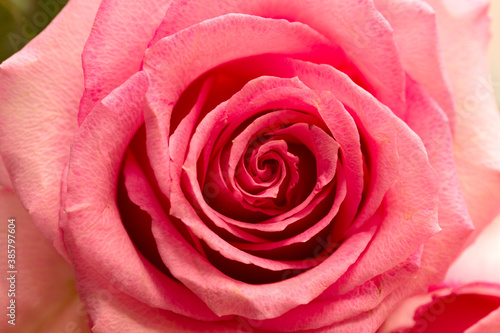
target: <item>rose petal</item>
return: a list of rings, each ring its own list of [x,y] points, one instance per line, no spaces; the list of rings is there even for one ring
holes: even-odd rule
[[[206,207],[205,200],[201,195],[197,181],[197,177],[196,162],[203,147],[207,147],[206,142],[218,133],[222,127],[226,132],[231,133],[231,128],[235,129],[239,127],[242,120],[248,118],[262,110],[273,109],[279,106],[270,107],[267,105],[263,107],[255,101],[271,92],[272,97],[276,97],[276,92],[279,88],[271,89],[273,84],[290,82],[286,79],[266,78],[261,78],[251,82],[226,103],[222,104],[204,118],[201,122],[192,138],[191,147],[186,161],[183,168],[190,178],[191,186],[191,191],[196,192],[196,197],[191,200],[197,203],[210,218],[211,211]],[[172,205],[171,214],[181,219],[186,221],[190,228],[195,234],[204,239],[208,237],[206,226],[199,223],[194,223],[188,218],[186,214],[190,209],[183,200],[178,199],[184,195],[180,190],[175,189],[178,187],[175,180],[171,190],[175,203]],[[281,111],[276,111],[263,116],[242,131],[242,135],[246,133],[249,136],[260,128],[259,121],[263,121],[265,126],[268,122],[279,124],[273,121],[272,115]],[[215,247],[227,257],[237,260],[249,257],[243,253],[236,255],[231,255],[227,252],[230,249],[221,250],[225,244],[220,244]],[[312,231],[319,228],[323,229],[326,227],[324,223],[316,225],[301,236],[310,238]],[[266,93],[251,97],[251,93],[256,87],[259,92],[261,89],[267,91]],[[282,91],[290,93],[296,91],[291,88],[288,88]],[[229,136],[227,138],[218,140],[221,142],[231,141]],[[229,200],[217,198],[219,202],[227,203]],[[238,141],[239,135],[232,142],[236,145]],[[228,110],[230,104],[232,110],[238,110],[238,112],[232,112]],[[321,155],[317,159],[325,158],[326,154]],[[287,116],[291,114],[289,111],[283,111]],[[287,128],[272,133],[284,132]],[[244,104],[251,105],[250,111]],[[343,189],[339,187],[339,193],[342,193]],[[341,198],[334,207],[341,203]],[[297,237],[294,237],[293,242],[297,242]],[[313,95],[306,94],[309,99]],[[311,101],[311,105],[319,103]],[[214,244],[213,241],[207,240],[207,242]],[[250,140],[244,139],[245,144]],[[218,188],[225,186],[221,183]],[[328,104],[328,100],[321,103]],[[283,116],[277,119],[286,119]],[[285,101],[290,104],[290,99]],[[307,89],[304,93],[310,93]],[[323,181],[329,181],[326,177]],[[323,222],[329,222],[326,218]],[[292,238],[286,241],[291,242]],[[267,103],[267,99],[262,100]],[[256,264],[255,259],[251,259]],[[252,126],[257,127],[254,130]],[[318,233],[317,229],[314,233]]]
[[[99,1],[71,1],[44,31],[18,53],[0,65],[0,153],[11,178],[14,190],[35,223],[46,237],[53,243],[59,253],[68,259],[62,240],[61,232],[58,227],[61,179],[69,154],[69,147],[77,127],[76,116],[80,96],[83,90],[83,77],[80,57],[85,41],[88,36]]]
[[[500,271],[498,268],[500,264],[500,251],[497,250],[500,243],[500,215],[481,232],[472,245],[471,245],[461,253],[460,257],[453,263],[448,272],[445,280],[448,284],[471,283],[475,281],[481,281],[495,283],[500,283]]]
[[[2,299],[2,306],[10,306],[10,299],[15,300],[15,327],[7,322],[12,319],[8,316],[10,310],[6,309],[7,316],[0,322],[0,331],[5,332],[35,332],[45,333],[64,330],[69,327],[80,332],[90,332],[87,322],[87,314],[79,299],[74,286],[75,277],[72,268],[58,253],[32,222],[28,214],[14,194],[10,189],[0,188],[0,217],[4,224],[0,237],[0,246],[5,252],[5,258],[0,265],[4,276],[0,280],[0,287],[3,292]],[[15,268],[8,267],[7,250],[15,249]],[[10,296],[10,271],[16,271],[15,280],[14,295]],[[10,217],[15,219],[15,233],[7,232],[7,224]],[[8,235],[14,236],[15,243],[10,244],[11,248],[7,249],[8,241]]]
[[[432,301],[432,293],[426,293],[417,295],[404,299],[394,310],[379,329],[378,333],[394,333],[398,329],[403,327],[408,328],[416,324],[413,318],[415,312],[419,307],[429,303]]]
[[[245,161],[245,155],[240,155],[240,165],[237,166],[238,170],[234,178],[236,187],[240,192],[244,192],[248,199],[252,201],[262,197],[267,198],[277,198],[283,185],[283,182],[287,175],[287,170],[293,171],[294,178],[298,178],[297,167],[298,157],[288,152],[288,145],[286,140],[272,140],[264,143],[256,149],[253,146],[249,162]],[[289,181],[286,187],[287,190],[295,185],[296,179],[291,185]]]
[[[161,205],[147,181],[144,175],[136,167],[134,172],[131,163],[127,164],[126,175],[134,174],[134,178],[130,178],[130,182],[128,186],[132,202],[140,203],[140,206],[150,214],[153,220],[153,227],[155,238],[160,238],[164,240],[166,238],[165,229],[159,226],[167,224],[173,226],[172,220],[165,214]],[[218,245],[214,246],[224,254],[230,253],[228,258],[248,264],[252,264],[262,268],[274,271],[281,271],[287,269],[301,269],[311,267],[311,264],[305,261],[287,262],[280,262],[253,257],[238,250],[239,257],[234,255],[234,249],[229,249],[226,242],[218,239],[211,242],[207,241],[212,246],[214,242]],[[169,244],[158,240],[158,246],[161,255],[163,248],[170,246]],[[207,233],[206,226],[201,232]],[[197,229],[192,228],[193,233],[196,234]],[[213,238],[218,236],[209,234]],[[223,250],[219,249],[222,246]],[[172,235],[169,237],[176,237]],[[182,235],[178,236],[182,238]]]
[[[92,332],[97,333],[119,332],[124,333],[135,333],[139,332],[150,333],[161,333],[165,332],[182,333],[212,332],[231,333],[243,326],[237,321],[228,321],[220,323],[214,323],[202,321],[176,314],[166,310],[153,308],[149,305],[141,302],[117,289],[115,284],[111,283],[83,260],[81,270],[87,273],[79,275],[78,284],[78,290],[84,301],[85,306],[90,310]]]
[[[389,315],[391,310],[403,299],[407,297],[411,294],[406,285],[400,287],[385,297],[379,305],[373,309],[364,312],[341,322],[335,323],[331,326],[324,327],[318,330],[318,332],[331,333],[329,332],[342,333],[349,333],[357,331],[361,326],[369,332],[376,332],[383,322]]]
[[[299,233],[287,239],[275,242],[257,243],[259,244],[245,243],[239,244],[231,243],[235,246],[248,252],[267,257],[272,250],[276,250],[280,252],[285,252],[289,257],[292,252],[301,253],[303,258],[304,257],[315,252],[308,250],[312,247],[316,247],[319,238],[325,238],[325,232],[331,233],[328,227],[335,223],[334,219],[346,194],[345,180],[343,176],[343,172],[339,172],[336,190],[336,196],[330,209],[326,215],[320,219],[317,220],[315,224],[301,233]],[[329,242],[325,242],[327,245],[327,249],[331,251],[337,247],[337,244],[332,244],[331,239]],[[266,255],[260,254],[262,252],[268,253]],[[318,262],[321,260],[318,257]]]
[[[290,284],[299,288],[305,288],[302,292],[296,291],[308,300],[316,291],[312,290],[317,283],[305,283],[299,281],[309,281],[317,279],[335,279],[345,266],[341,265],[340,258],[349,260],[353,258],[351,254],[355,256],[357,252],[357,246],[363,246],[364,242],[359,240],[354,243],[347,243],[326,260],[337,260],[336,268],[326,265],[314,274],[304,273],[294,278],[272,285],[252,286],[231,279],[223,275],[209,263],[204,262],[200,255],[194,252],[168,223],[153,225],[153,230],[157,239],[163,259],[173,274],[203,299],[212,309],[220,314],[223,310],[226,314],[233,313],[244,313],[245,317],[253,316],[262,317],[275,316],[275,314],[292,308],[296,302],[303,302],[299,299],[288,299],[288,293],[283,294],[279,293],[282,288],[290,288]],[[194,232],[199,231],[197,236],[203,238],[207,241],[218,245],[210,245],[220,251],[224,248],[233,252],[224,242],[218,242],[215,235],[211,235],[204,226],[199,224],[194,228],[190,227]],[[172,195],[172,206],[181,209],[183,220],[191,225],[199,218],[191,213],[192,208],[178,201],[182,196]],[[185,253],[190,253],[191,262],[187,265],[182,263],[179,256],[185,257]],[[343,258],[343,249],[350,249],[350,255]],[[335,273],[323,274],[324,269],[335,269]],[[232,255],[233,260],[241,260],[242,253],[236,256]],[[222,298],[213,299],[213,293],[213,289]],[[360,233],[358,237],[369,237],[369,234]],[[237,295],[233,293],[235,287],[240,291]],[[284,297],[276,298],[277,293]],[[352,248],[356,243],[356,251]],[[237,296],[237,300],[233,298]]]
[[[159,271],[140,254],[131,241],[123,225],[116,201],[116,194],[119,172],[124,152],[137,129],[143,124],[143,103],[148,84],[147,77],[144,72],[139,72],[101,101],[80,127],[72,147],[61,224],[69,254],[75,259],[74,266],[79,277],[87,275],[89,266],[99,270],[99,274],[121,291],[153,307],[165,309],[197,319],[220,320],[184,287],[172,280]],[[89,314],[94,319],[99,315],[89,310]]]
[[[242,204],[244,208],[252,210],[261,208],[253,202],[253,198],[262,198],[262,195],[254,195],[247,193],[243,193],[238,189],[239,185],[235,182],[238,163],[252,141],[258,140],[259,135],[274,136],[271,142],[281,142],[285,144],[283,155],[288,149],[286,143],[296,143],[307,149],[315,156],[316,166],[307,164],[307,154],[290,155],[288,163],[291,175],[291,181],[294,187],[298,181],[298,186],[302,192],[296,189],[280,189],[281,182],[268,189],[277,189],[275,199],[279,192],[286,191],[286,203],[279,207],[272,201],[270,210],[262,210],[265,214],[274,215],[289,211],[302,202],[304,198],[314,195],[333,179],[337,162],[337,152],[339,146],[332,137],[313,124],[319,120],[291,110],[282,110],[268,113],[259,117],[232,140],[228,158],[224,154],[226,150],[222,151],[222,158],[227,158],[227,162],[222,160],[218,163],[223,164],[228,163],[228,170],[223,172],[224,179],[228,180],[230,190],[232,190],[232,195],[236,200],[243,199]],[[309,180],[307,176],[315,166],[317,179],[310,181],[304,189],[303,182]],[[273,130],[272,128],[280,125],[284,126],[294,124],[280,130]],[[308,194],[310,186],[314,186],[313,192]]]
[[[404,75],[399,54],[393,39],[391,28],[375,8],[371,2],[349,2],[330,0],[325,0],[304,2],[300,0],[288,1],[286,7],[279,1],[262,0],[240,1],[236,0],[224,1],[215,6],[206,0],[174,1],[169,9],[152,42],[152,45],[161,38],[175,33],[198,23],[229,13],[240,13],[272,18],[284,18],[292,22],[301,22],[306,24],[322,34],[341,47],[358,67],[375,89],[376,95],[383,103],[387,105],[397,114],[404,117]],[[333,52],[330,57],[335,57]]]
[[[160,23],[171,1],[147,0],[142,1],[130,0],[121,1],[111,0],[102,0],[93,25],[92,30],[83,50],[82,56],[83,68],[85,76],[85,90],[81,101],[78,121],[80,125],[97,103],[114,89],[119,86],[140,69],[145,50],[157,27]]]
[[[408,118],[408,125],[417,133],[424,143],[429,161],[438,175],[440,185],[438,214],[441,231],[433,237],[426,243],[422,263],[422,267],[428,267],[430,272],[428,284],[433,284],[438,282],[443,278],[447,268],[459,253],[465,241],[470,234],[473,228],[463,197],[461,193],[456,170],[454,166],[453,151],[453,145],[448,121],[445,114],[420,86],[408,78],[407,102],[409,107]],[[412,154],[410,162],[415,167],[420,165],[422,161]]]
[[[299,175],[298,164],[306,163],[305,159],[291,152],[289,145],[291,141],[278,138],[278,132],[274,131],[275,127],[287,125],[281,122],[286,113],[290,117],[297,116],[292,122],[308,121],[301,118],[302,114],[289,110],[280,110],[259,116],[239,134],[233,133],[234,139],[221,150],[220,155],[212,164],[219,164],[222,169],[222,181],[227,184],[232,197],[241,203],[245,209],[259,211],[268,215],[276,215],[291,208],[295,204],[287,200],[290,194],[289,190],[299,181]],[[269,185],[256,193],[249,193],[239,180],[239,174],[245,173],[240,169],[245,169],[244,162],[245,155],[250,149],[258,147],[260,154],[262,149],[273,149],[266,155],[275,156],[274,160],[277,161],[279,177]],[[263,136],[273,137],[267,143]],[[255,162],[255,156],[250,160]],[[211,174],[210,168],[207,174]],[[305,137],[309,138],[308,132]]]
[[[367,139],[373,140],[365,155],[368,159],[373,158],[373,164],[370,171],[374,180],[369,186],[371,192],[367,193],[364,206],[357,217],[357,223],[361,224],[364,219],[378,209],[383,198],[390,199],[391,212],[395,212],[400,204],[408,206],[401,212],[406,219],[412,219],[421,214],[422,221],[426,222],[416,224],[423,227],[421,236],[427,237],[438,231],[437,222],[434,211],[437,190],[436,175],[426,160],[424,148],[419,138],[403,123],[396,118],[393,114],[370,95],[354,84],[347,76],[328,66],[311,64],[299,61],[293,61],[288,64],[295,70],[300,80],[313,89],[329,90],[335,96],[345,105],[353,109],[351,114],[359,120],[358,126]],[[405,187],[414,187],[413,194],[421,191],[422,196],[419,204],[413,199],[403,204],[405,196],[397,196],[395,188],[401,186],[400,190],[405,191]],[[409,163],[410,153],[422,157],[420,166],[407,170],[402,166]],[[393,183],[392,173],[397,164],[395,158],[393,148],[397,148],[400,162],[397,181]],[[428,183],[423,187],[413,180],[418,178]],[[416,235],[415,229],[410,232],[402,232],[403,235]],[[394,191],[387,195],[385,190],[392,186]],[[383,119],[385,120],[374,123],[372,119]],[[406,246],[404,251],[408,251],[411,247]],[[421,205],[421,211],[416,206]],[[417,249],[413,248],[408,254]],[[391,129],[391,125],[398,129]],[[399,137],[394,137],[396,132]]]
[[[355,105],[356,115],[366,127],[365,131],[372,131],[371,138],[382,139],[379,145],[385,149],[389,149],[388,144],[392,142],[397,143],[399,159],[398,176],[397,180],[385,196],[386,203],[390,208],[369,248],[365,253],[342,279],[344,283],[343,290],[347,291],[365,281],[371,277],[388,269],[408,256],[439,230],[437,223],[437,181],[435,172],[428,163],[423,145],[418,137],[404,124],[394,117],[390,111],[378,105],[378,102],[358,88],[344,75],[329,67],[296,62],[295,67],[300,80],[313,88],[318,88],[328,89],[347,105]],[[409,199],[404,194],[408,191],[422,200]],[[399,129],[391,131],[383,128],[391,123]],[[394,244],[393,234],[405,235]],[[417,167],[411,164],[417,155],[420,162]],[[398,132],[398,137],[386,141],[393,132]],[[370,122],[370,119],[382,119],[386,120],[376,124]],[[384,151],[378,148],[379,162]],[[413,220],[413,223],[400,223],[406,220]],[[388,243],[390,243],[390,254],[383,251],[389,250]],[[415,230],[414,226],[420,226],[419,230]],[[366,269],[365,264],[370,266],[370,270]],[[384,146],[381,142],[387,142]],[[378,166],[387,164],[383,163]]]
[[[167,223],[162,223],[153,227],[153,231],[159,244],[164,244],[160,249],[160,253],[167,266],[173,274],[194,292],[218,315],[237,314],[253,319],[259,319],[272,318],[278,316],[300,304],[304,304],[315,298],[322,290],[323,286],[329,285],[340,276],[360,253],[373,234],[373,230],[358,233],[347,241],[320,265],[295,277],[274,284],[253,285],[232,279],[223,274],[197,252],[178,235],[176,230]],[[185,262],[188,257],[190,262]]]
[[[394,36],[403,65],[404,71],[417,82],[436,100],[447,116],[453,129],[455,117],[455,107],[449,81],[443,65],[439,40],[436,16],[433,9],[427,3],[416,1],[398,1],[374,0],[375,5],[389,23],[394,32]]]
[[[221,216],[227,222],[239,226],[242,230],[246,230],[251,233],[269,240],[282,240],[305,231],[326,215],[333,205],[336,184],[332,183],[325,187],[324,191],[315,196],[316,197],[305,205],[298,205],[299,208],[295,213],[281,219],[276,218],[255,224],[232,220]],[[337,213],[334,223],[342,223],[341,216]]]
[[[391,269],[359,286],[347,293],[339,295],[333,299],[320,297],[308,304],[298,306],[278,318],[269,319],[262,323],[259,327],[273,331],[314,330],[323,328],[327,331],[337,328],[341,332],[342,322],[356,321],[359,316],[363,316],[367,312],[372,313],[373,309],[380,307],[385,302],[385,298],[389,296],[400,284],[411,280],[420,267],[420,259],[422,252],[422,247],[408,258]],[[374,312],[372,320],[382,322],[384,317]]]
[[[442,52],[445,66],[448,72],[455,97],[457,113],[454,141],[455,158],[459,177],[468,209],[471,215],[476,231],[470,238],[469,243],[478,235],[480,231],[500,213],[500,157],[500,114],[496,105],[489,77],[487,48],[490,37],[490,20],[488,16],[489,0],[467,0],[426,0],[436,12],[440,37],[443,47]]]
[[[356,109],[365,112],[358,115],[357,116],[362,119],[374,119],[383,115],[389,117],[393,117],[391,112],[389,110],[382,108],[377,111],[377,116],[373,115],[369,116],[370,107],[366,106],[373,102],[378,103],[374,99],[367,104],[360,107],[359,100],[360,97],[372,98],[370,96],[365,94],[361,91],[358,92],[356,87],[348,83],[341,74],[335,74],[334,70],[322,65],[320,74],[315,73],[314,69],[316,65],[307,64],[308,67],[306,71],[300,67],[299,62],[288,64],[288,67],[292,67],[301,80],[305,79],[307,83],[313,86],[322,89],[328,88],[328,89],[338,93],[349,105],[349,90],[352,89],[357,92],[356,97],[357,102]],[[428,224],[428,230],[421,229],[422,233],[415,233],[415,230],[409,230],[405,232],[394,232],[398,234],[412,235],[413,239],[411,241],[413,245],[409,246],[407,244],[401,243],[397,244],[399,253],[395,252],[389,256],[372,253],[373,257],[365,262],[372,267],[373,260],[380,262],[380,266],[388,269],[393,266],[395,261],[403,259],[411,254],[410,250],[412,246],[419,246],[430,236],[438,230],[436,225]],[[408,160],[409,156],[408,152],[415,152],[418,156],[423,155],[425,162],[425,156],[423,153],[423,146],[417,137],[411,134],[411,131],[395,118],[393,118],[396,124],[401,127],[399,135],[404,135],[408,137],[404,140],[397,141],[393,139],[394,142],[400,142],[399,152],[400,156],[406,156],[405,164],[406,163],[412,162]],[[435,201],[426,199],[422,201],[425,204],[430,204],[429,207],[421,210],[409,211],[402,210],[401,213],[411,219],[416,218],[420,214],[424,214],[418,218],[427,223],[430,221],[436,221],[435,215],[437,206]],[[418,190],[430,191],[427,193],[432,196],[437,193],[435,175],[431,168],[427,168],[429,169],[425,176],[423,177],[429,180],[424,187],[421,182],[410,183],[410,184],[422,187]],[[404,166],[400,169],[405,172],[404,179],[410,179],[415,178],[408,175],[414,172],[423,172],[423,169],[408,168]],[[385,224],[387,231],[394,227],[398,228],[411,226],[408,224],[401,224],[397,222],[399,218],[394,218],[394,224],[388,223]],[[354,274],[361,278],[357,283],[365,281],[370,278],[364,273],[367,273],[366,269],[359,269],[359,273]],[[387,242],[382,235],[386,235],[392,239],[393,232],[382,232],[380,238],[382,243],[386,244]],[[295,278],[299,278],[304,276],[318,268],[325,265],[323,264],[316,268],[302,274]],[[392,135],[396,130],[388,131],[381,137],[386,139],[388,135]],[[278,69],[281,71],[286,71],[287,66],[283,66]],[[325,71],[333,76],[330,77],[324,77]],[[345,91],[339,89],[345,86],[349,86],[350,87]],[[372,133],[372,137],[379,138],[381,134],[377,135]],[[392,298],[388,302],[394,305],[395,300]],[[415,145],[415,149],[408,149],[409,145]],[[410,224],[415,225],[424,226],[424,223],[418,223]],[[355,279],[343,279],[341,280],[350,282]],[[374,130],[374,128],[369,127],[363,131]],[[380,249],[385,247],[383,246],[379,246],[374,248]],[[348,287],[344,287],[346,291],[350,290]],[[423,194],[422,197],[427,197],[427,194]],[[365,124],[371,124],[368,120]],[[373,206],[374,208],[380,205],[378,204]],[[385,261],[385,263],[381,263],[381,259]],[[351,284],[352,289],[355,285]],[[399,198],[397,202],[401,203]],[[376,274],[374,271],[370,274]],[[419,285],[414,287],[418,289]],[[366,259],[369,257],[362,256]],[[335,77],[335,81],[331,79]],[[354,273],[353,269],[350,273]],[[379,150],[379,155],[382,150]],[[382,311],[389,311],[384,309]],[[311,75],[317,75],[315,77]],[[422,177],[422,173],[419,177]],[[192,218],[195,218],[193,214]],[[382,273],[384,271],[378,271]]]
[[[412,289],[405,285],[406,290],[413,289],[413,293],[424,290],[430,284],[439,282],[446,270],[448,264],[459,252],[462,244],[471,230],[471,225],[466,213],[463,201],[458,191],[451,191],[441,195],[440,191],[439,222],[443,229],[425,243],[421,266]],[[419,86],[409,80],[407,99],[409,103],[408,116],[409,123],[423,138],[430,161],[439,175],[445,189],[458,187],[456,176],[449,168],[453,161],[451,154],[451,135],[448,128],[446,117],[433,101],[429,98]],[[407,171],[420,169],[426,159],[426,155],[419,155],[416,151],[410,155],[401,159],[408,167],[404,167]],[[405,216],[414,218],[414,210],[406,211]],[[352,276],[350,280],[346,282],[345,288],[356,279]],[[386,217],[382,227],[391,220]],[[376,249],[383,249],[384,245],[378,245]],[[391,210],[395,209],[396,205],[390,204]],[[398,195],[398,202],[405,196]],[[435,258],[443,252],[443,258]],[[378,234],[371,244],[375,244]],[[380,263],[376,268],[383,267]],[[405,235],[412,232],[400,233]]]
[[[408,121],[409,125],[422,137],[428,153],[430,162],[438,173],[443,185],[440,192],[439,223],[443,230],[426,243],[424,255],[422,259],[422,268],[431,266],[431,269],[422,269],[419,273],[428,276],[420,281],[431,283],[437,283],[444,273],[448,262],[458,254],[465,239],[472,229],[463,200],[458,189],[458,182],[456,174],[453,170],[454,161],[451,155],[453,145],[450,133],[446,130],[448,126],[446,117],[438,107],[432,101],[421,87],[409,80],[409,95],[407,99],[410,103],[410,109]],[[417,307],[431,300],[425,296],[416,296],[404,302],[389,319],[380,332],[392,332],[395,328],[413,326],[414,322],[410,320]],[[479,261],[488,256],[476,251],[474,260],[469,256],[466,260],[462,260],[462,264],[451,269],[456,273],[447,276],[447,281],[454,283],[460,283],[460,273],[465,280],[474,271],[469,265],[479,259],[478,266],[484,269],[484,264]],[[490,247],[493,243],[496,249],[497,244],[492,241],[488,241]],[[488,263],[492,268],[495,264]],[[450,188],[457,189],[450,192]]]

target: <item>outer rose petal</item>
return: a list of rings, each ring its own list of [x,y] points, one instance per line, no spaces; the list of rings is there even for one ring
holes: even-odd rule
[[[460,252],[461,247],[473,229],[459,186],[452,153],[453,149],[451,134],[448,129],[448,121],[445,114],[420,86],[408,79],[407,99],[409,104],[408,119],[408,125],[417,133],[424,143],[429,161],[438,174],[440,182],[438,217],[438,221],[442,230],[426,243],[421,266],[429,269],[420,273],[427,275],[425,288],[430,284],[438,283],[443,277],[449,264]],[[411,158],[412,165],[418,167],[421,163],[420,159],[414,154]]]
[[[488,68],[487,49],[490,33],[488,10],[489,0],[424,0],[433,6],[436,12],[445,66],[447,70],[455,96],[457,112],[454,141],[456,163],[461,184],[469,211],[477,231],[472,235],[471,239],[500,212],[500,151],[500,118],[489,79]]]
[[[178,283],[159,271],[137,250],[125,228],[116,203],[117,180],[123,155],[133,135],[140,127],[143,121],[142,103],[148,84],[147,78],[144,72],[139,72],[101,101],[81,126],[72,147],[66,187],[63,198],[63,211],[61,215],[61,227],[64,232],[64,239],[79,279],[89,274],[90,266],[118,289],[139,301],[146,303],[152,308],[166,309],[195,319],[208,320],[220,320],[197,298],[193,296],[186,287]],[[91,319],[96,321],[97,315],[91,305],[89,312]],[[93,302],[83,295],[82,300],[86,305]]]
[[[452,129],[454,124],[455,114],[455,106],[448,79],[442,61],[437,25],[435,14],[431,7],[423,2],[413,1],[398,1],[374,0],[375,5],[388,21],[394,32],[394,36],[406,73],[421,85],[437,102],[450,120]]]
[[[58,223],[61,181],[63,170],[69,155],[69,147],[77,127],[76,116],[80,97],[83,91],[83,78],[80,56],[98,6],[99,0],[71,1],[52,22],[50,26],[18,53],[0,65],[0,153],[10,174],[14,189],[35,223],[63,256],[66,256]]]
[[[500,215],[492,223],[485,228],[472,245],[468,247],[454,263],[450,268],[446,276],[445,280],[447,284],[468,283],[476,281],[482,281],[494,283],[500,283],[500,253],[499,249],[500,239]]]
[[[209,19],[230,13],[239,13],[268,18],[284,18],[291,22],[302,22],[340,46],[349,56],[355,65],[359,67],[370,83],[376,89],[376,97],[391,108],[398,116],[404,117],[404,73],[397,47],[394,42],[392,29],[375,7],[372,1],[316,0],[289,0],[285,7],[280,0],[234,0],[220,1],[215,7],[210,0],[179,0],[172,3],[152,42],[152,45],[161,38],[175,33],[181,30]]]
[[[103,0],[100,6],[90,35],[86,43],[82,56],[83,65],[85,76],[85,89],[78,116],[80,125],[98,102],[140,69],[141,63],[145,50],[157,27],[160,23],[171,1],[131,0]]]
[[[0,332],[37,332],[42,333],[68,331],[85,333],[90,332],[87,322],[87,314],[74,289],[74,274],[71,267],[55,250],[48,240],[44,237],[33,223],[19,201],[11,190],[0,187],[0,217],[3,224],[0,236],[0,248],[6,252],[7,246],[7,228],[6,223],[9,218],[16,218],[15,227],[16,267],[17,272],[15,297],[16,313],[15,327],[8,323],[9,318],[4,315],[0,323]],[[12,270],[7,267],[7,257],[0,264],[3,275],[0,280],[1,300],[0,306],[4,309],[9,305],[10,299],[7,294],[9,287],[6,272]]]
[[[169,311],[151,307],[120,291],[112,284],[101,276],[95,269],[81,260],[83,273],[78,276],[78,291],[92,315],[91,327],[93,333],[108,333],[112,332],[129,333],[165,333],[194,333],[203,332],[210,333],[214,332],[227,333],[237,332],[243,325],[236,321],[215,323],[199,321],[173,313]]]

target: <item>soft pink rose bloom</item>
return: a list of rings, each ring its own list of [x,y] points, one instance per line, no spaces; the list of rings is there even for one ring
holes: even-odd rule
[[[59,332],[90,332],[87,322],[87,314],[84,307],[80,301],[74,285],[75,277],[72,268],[57,252],[52,245],[33,224],[30,217],[12,191],[10,181],[3,165],[0,159],[0,215],[3,225],[0,235],[0,246],[7,256],[1,262],[0,267],[4,275],[0,281],[0,287],[2,291],[2,306],[5,314],[0,322],[0,331],[21,333],[26,332],[38,332],[42,333]],[[8,266],[7,255],[8,234],[14,236],[12,246],[9,250],[15,249],[15,264],[14,269]],[[15,233],[7,232],[7,221],[15,217]],[[11,313],[11,299],[15,300],[14,305],[15,316],[11,317],[5,315]],[[13,274],[15,280],[7,280]],[[14,288],[11,288],[11,282],[14,282]],[[18,272],[12,274],[7,271]]]
[[[487,226],[472,245],[466,249],[450,268],[444,282],[438,286],[434,287],[432,292],[410,298],[402,302],[380,329],[380,333],[387,332],[427,333],[436,332],[465,332],[469,333],[498,332],[500,327],[500,269],[500,253],[497,248],[500,241],[500,216],[494,222]]]
[[[400,301],[440,282],[463,246],[497,214],[500,189],[500,119],[487,83],[486,48],[489,36],[486,1],[416,1],[412,2],[362,1],[270,1],[93,1],[73,0],[43,33],[0,67],[0,150],[14,189],[37,226],[75,270],[78,291],[88,311],[93,332],[145,332],[326,331],[330,332],[375,331]]]

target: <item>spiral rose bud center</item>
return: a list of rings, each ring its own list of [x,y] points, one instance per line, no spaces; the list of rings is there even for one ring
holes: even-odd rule
[[[320,146],[330,141],[332,148],[337,146],[333,137],[322,128],[322,122],[312,115],[293,110],[283,110],[265,111],[235,128],[230,126],[220,133],[219,138],[226,136],[233,140],[225,140],[225,143],[218,152],[216,143],[215,150],[218,157],[212,159],[209,168],[209,172],[204,187],[206,194],[215,183],[226,188],[233,203],[240,205],[248,212],[248,221],[256,222],[285,213],[305,200],[314,190],[318,191],[333,179],[335,174],[336,149],[322,152]],[[219,202],[213,208],[230,217],[230,212]],[[262,217],[255,219],[255,213]]]

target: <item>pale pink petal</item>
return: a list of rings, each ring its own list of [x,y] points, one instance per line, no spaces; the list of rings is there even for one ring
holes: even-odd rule
[[[0,246],[6,255],[0,265],[3,277],[0,281],[0,287],[3,293],[1,297],[4,313],[9,313],[10,300],[15,299],[15,326],[8,323],[9,317],[4,314],[0,324],[0,332],[37,332],[44,333],[64,331],[68,328],[83,333],[90,332],[87,322],[87,314],[79,299],[74,286],[75,277],[71,266],[59,255],[50,242],[46,239],[32,222],[30,217],[12,191],[5,188],[0,188],[0,217],[3,222],[2,231],[0,235]],[[12,274],[8,271],[15,271],[15,295],[9,296],[10,282],[7,278]],[[7,251],[15,249],[15,267],[8,267]],[[9,218],[15,218],[15,233],[9,233],[7,227]],[[10,244],[12,248],[8,249],[8,235],[12,235],[15,242]]]
[[[428,285],[438,283],[443,278],[447,268],[460,252],[463,245],[473,228],[460,188],[453,157],[453,145],[447,117],[443,112],[424,90],[419,85],[408,78],[407,99],[409,108],[408,117],[408,124],[422,140],[425,146],[428,159],[438,176],[440,186],[438,215],[441,231],[430,239],[425,245],[424,255],[422,259],[422,266],[428,268],[431,273],[428,277]],[[409,161],[410,167],[419,168],[423,161],[422,156],[412,154]]]
[[[485,0],[425,0],[436,12],[444,62],[454,94],[457,112],[454,140],[455,158],[460,181],[468,208],[477,231],[471,237],[471,241],[500,211],[500,138],[500,114],[496,106],[489,76],[487,48],[490,37],[490,20],[488,15],[489,1]]]
[[[62,240],[61,232],[58,227],[61,181],[63,170],[69,155],[69,147],[77,128],[76,120],[79,100],[83,91],[83,75],[80,56],[98,6],[99,0],[71,1],[45,30],[19,52],[0,65],[0,153],[9,172],[14,190],[35,223],[61,254],[67,256]]]
[[[394,31],[394,36],[403,65],[404,69],[409,76],[423,87],[437,102],[450,120],[451,128],[453,128],[455,117],[455,107],[448,77],[443,64],[441,53],[441,49],[446,47],[446,45],[441,46],[437,27],[436,16],[432,8],[427,3],[416,1],[398,1],[374,0],[376,7],[386,19]]]
[[[474,242],[467,248],[453,264],[450,268],[446,276],[446,282],[450,284],[469,283],[476,281],[482,281],[500,284],[500,253],[499,249],[500,239],[500,215],[481,232]]]
[[[161,22],[171,1],[149,0],[138,1],[134,0],[117,1],[113,0],[103,0],[96,15],[93,27],[82,54],[83,67],[85,76],[85,90],[81,101],[78,119],[80,125],[95,105],[114,89],[123,83],[140,69],[145,50],[157,27]]]
[[[386,320],[377,332],[380,333],[394,333],[394,331],[403,327],[407,328],[415,325],[415,322],[413,318],[416,310],[423,305],[428,304],[432,301],[432,293],[427,293],[406,298],[400,303],[398,305]]]

